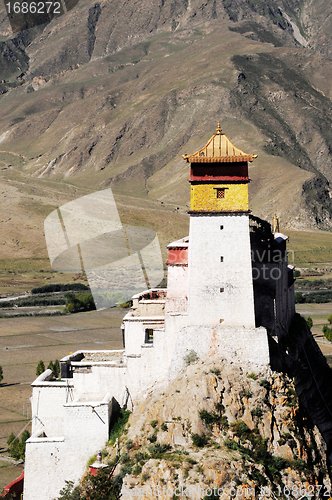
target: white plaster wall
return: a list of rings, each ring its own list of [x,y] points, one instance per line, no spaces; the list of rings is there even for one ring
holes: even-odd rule
[[[187,314],[175,313],[171,313],[165,315],[165,328],[155,329],[154,334],[153,344],[142,344],[140,350],[140,354],[126,355],[126,361],[127,367],[126,384],[133,399],[136,399],[149,388],[155,384],[167,381],[170,363],[174,354],[174,350],[177,340],[181,328],[187,324]]]
[[[165,300],[140,300],[137,308],[140,316],[155,316],[162,315],[164,314],[165,306]]]
[[[255,326],[249,230],[249,217],[245,214],[232,216],[224,214],[213,216],[190,216],[189,280],[188,325],[216,326],[220,324],[221,318],[223,327],[244,326],[251,329]],[[220,288],[224,288],[224,292],[220,293]],[[219,260],[223,255],[223,263]],[[219,230],[222,224],[224,230]]]
[[[185,367],[185,363],[184,358],[191,350],[195,351],[199,358],[203,359],[209,356],[219,356],[231,362],[239,363],[243,366],[251,369],[267,367],[269,363],[269,350],[267,332],[265,328],[227,328],[219,326],[214,328],[208,327],[190,326],[181,330],[174,351],[174,355],[170,366],[169,377],[171,379],[175,378],[180,370]]]
[[[176,312],[187,312],[188,300],[188,266],[185,267],[181,266],[168,266],[167,289],[167,297],[165,307],[165,313]]]
[[[91,371],[85,373],[77,370],[75,370],[73,374],[74,392],[75,401],[103,400],[103,399],[107,394],[111,394],[120,403],[123,393],[125,384],[126,370],[125,365],[113,365],[110,363],[90,363]]]
[[[59,492],[65,485],[65,480],[79,481],[85,471],[87,460],[100,449],[104,447],[109,435],[109,424],[111,413],[111,402],[105,400],[104,402],[74,403],[67,404],[63,406],[64,417],[63,421],[62,436],[42,437],[33,436],[27,441],[26,450],[24,493],[24,500],[52,500],[58,496]],[[53,412],[53,418],[57,419],[56,407]]]
[[[162,344],[160,347],[162,354],[164,364],[167,366],[167,372],[172,359],[174,350],[180,330],[185,326],[187,326],[188,321],[188,317],[187,313],[176,313],[172,313],[166,314],[165,319],[165,334],[162,339]]]
[[[32,433],[36,432],[37,429],[41,429],[45,432],[46,436],[63,436],[63,431],[65,414],[63,405],[72,399],[72,383],[71,381],[67,383],[65,382],[38,382],[34,383],[31,401],[32,407],[32,416],[34,417],[32,421]]]
[[[160,337],[165,333],[162,331],[156,331],[154,333],[154,344],[147,344],[142,347],[140,356],[127,357],[127,371],[126,384],[133,400],[137,399],[141,394],[158,382],[166,378],[168,367],[163,358],[162,351],[156,346],[160,345]]]
[[[150,316],[142,317],[138,316],[136,317],[127,315],[127,319],[124,318],[125,332],[125,347],[126,355],[141,355],[141,347],[145,342],[145,329],[150,328],[158,328],[164,326],[164,316]]]
[[[23,496],[24,500],[51,500],[57,496],[65,481],[71,479],[66,470],[66,445],[63,438],[39,438],[31,436],[27,441],[26,446],[25,471],[24,482],[24,492]]]
[[[140,317],[135,318],[131,318],[127,322],[124,317],[125,333],[125,347],[126,355],[140,355],[141,346],[145,340],[145,327]]]
[[[101,403],[92,401],[89,405],[88,403],[83,404],[73,403],[65,406],[66,414],[65,439],[67,444],[66,467],[68,475],[75,481],[79,480],[85,471],[87,460],[100,449],[104,447],[109,435],[109,424],[111,413],[111,406],[110,402]]]
[[[174,266],[168,265],[167,282],[167,298],[181,298],[187,296],[188,288],[188,266]]]

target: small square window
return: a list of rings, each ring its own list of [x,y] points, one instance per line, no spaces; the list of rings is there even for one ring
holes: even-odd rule
[[[220,293],[224,292],[224,288],[220,288]]]
[[[223,230],[224,228],[224,226],[222,225],[220,225],[220,230]]]
[[[217,198],[220,199],[224,198],[225,196],[225,188],[219,188],[215,191],[217,191]]]
[[[220,319],[220,323],[223,323],[224,319]]]

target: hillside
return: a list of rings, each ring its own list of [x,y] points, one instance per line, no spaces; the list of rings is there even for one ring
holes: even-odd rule
[[[125,429],[118,427],[118,433],[111,432],[111,441],[102,452],[104,464],[114,463],[117,448],[120,456],[120,462],[115,471],[115,484],[122,484],[121,498],[127,500],[138,497],[153,500],[157,498],[187,498],[194,499],[201,498],[228,499],[237,495],[241,498],[258,498],[260,493],[265,499],[286,498],[290,492],[293,498],[297,498],[306,493],[314,493],[313,498],[320,498],[316,485],[322,485],[321,492],[328,494],[332,485],[327,473],[326,448],[319,432],[300,407],[293,381],[279,372],[248,373],[238,365],[226,363],[219,359],[193,361],[166,390],[156,388],[148,393],[145,398],[136,405]],[[112,447],[117,435],[119,440],[119,447]],[[103,487],[107,484],[106,478],[101,476]],[[76,488],[77,497],[59,497],[81,499]]]
[[[47,259],[42,226],[46,215],[61,204],[93,191],[112,186],[123,222],[154,225],[164,242],[185,234],[188,222],[185,213],[189,199],[187,164],[181,159],[181,154],[197,150],[212,134],[219,118],[225,132],[236,145],[245,151],[259,154],[251,169],[251,206],[256,215],[270,219],[277,210],[286,229],[331,229],[332,215],[329,183],[332,177],[331,92],[331,42],[330,31],[331,7],[318,0],[285,0],[279,3],[242,0],[220,2],[195,0],[153,0],[120,2],[109,0],[92,5],[85,0],[81,0],[72,10],[47,24],[13,35],[2,6],[0,13],[0,59],[1,63],[0,104],[0,145],[1,229],[0,244],[3,258]]]

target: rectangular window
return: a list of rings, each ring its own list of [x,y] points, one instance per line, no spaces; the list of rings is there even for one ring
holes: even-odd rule
[[[223,262],[223,256],[220,257],[220,262]]]
[[[224,292],[224,288],[220,288],[220,291],[221,293]]]
[[[222,323],[224,320],[225,319],[220,319],[220,323]]]
[[[225,188],[218,188],[216,189],[217,193],[217,198],[220,199],[225,197]]]
[[[153,329],[149,328],[145,329],[145,343],[153,343]]]
[[[224,226],[222,225],[220,225],[220,230],[223,230],[224,228]]]

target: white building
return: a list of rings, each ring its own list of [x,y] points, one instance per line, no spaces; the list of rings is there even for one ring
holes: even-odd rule
[[[67,480],[78,481],[84,472],[88,458],[104,445],[108,438],[112,413],[127,404],[135,404],[146,390],[157,384],[167,385],[185,366],[185,356],[193,350],[201,358],[218,354],[223,358],[253,370],[268,366],[270,362],[269,343],[274,342],[287,331],[294,312],[294,296],[292,270],[287,265],[285,237],[278,233],[274,237],[267,223],[249,215],[248,198],[248,162],[253,160],[256,155],[248,155],[236,148],[222,132],[219,123],[216,132],[204,148],[191,155],[185,155],[184,159],[191,164],[190,180],[191,186],[190,235],[168,245],[168,288],[147,290],[133,297],[133,306],[123,320],[123,351],[78,351],[61,360],[61,382],[53,382],[51,370],[47,370],[33,382],[32,409],[33,420],[32,435],[26,446],[24,500],[53,500]]]

